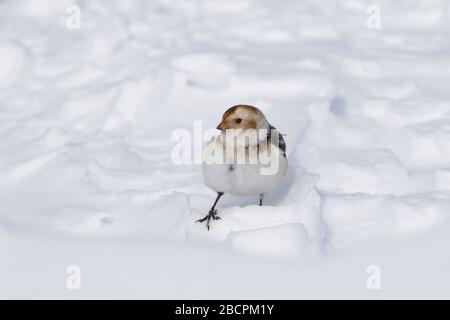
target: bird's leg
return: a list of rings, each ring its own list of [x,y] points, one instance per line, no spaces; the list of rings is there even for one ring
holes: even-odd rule
[[[264,194],[262,193],[260,194],[259,195],[259,206],[262,206],[263,198],[264,198]]]
[[[208,231],[210,227],[209,228],[210,220],[212,219],[216,220],[220,220],[221,219],[218,215],[217,217],[217,211],[215,208],[216,205],[221,196],[225,193],[222,192],[218,192],[217,198],[215,200],[212,207],[207,215],[203,218],[196,221],[201,223],[205,221],[206,221],[206,224]]]

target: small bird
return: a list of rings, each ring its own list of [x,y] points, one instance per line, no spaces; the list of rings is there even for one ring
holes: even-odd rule
[[[280,184],[286,172],[288,165],[286,157],[286,145],[282,135],[277,129],[268,122],[265,116],[258,108],[248,105],[237,105],[230,108],[223,114],[221,123],[216,128],[222,131],[210,141],[204,149],[203,160],[203,174],[206,185],[217,192],[217,196],[208,214],[203,218],[196,221],[201,223],[206,221],[206,226],[209,231],[211,219],[220,220],[215,208],[220,198],[226,193],[236,196],[259,195],[259,205],[262,206],[264,195],[273,190]]]

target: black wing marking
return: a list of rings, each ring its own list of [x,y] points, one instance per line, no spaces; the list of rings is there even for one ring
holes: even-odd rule
[[[286,144],[282,134],[278,132],[278,131],[274,126],[270,125],[269,126],[269,130],[267,134],[267,140],[271,142],[272,144],[272,131],[276,132],[278,135],[278,145],[279,149],[282,151],[284,157],[286,157]],[[277,141],[273,141],[276,143]]]

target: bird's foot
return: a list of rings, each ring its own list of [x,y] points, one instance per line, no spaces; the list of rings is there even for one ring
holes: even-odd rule
[[[198,220],[195,222],[199,222],[201,223],[206,221],[206,226],[209,232],[210,226],[210,221],[211,219],[216,220],[221,220],[221,219],[217,214],[217,210],[215,209],[211,209],[207,215],[205,217]]]
[[[217,214],[217,209],[213,210],[212,211],[212,219],[217,220],[221,220],[221,216],[220,218]]]

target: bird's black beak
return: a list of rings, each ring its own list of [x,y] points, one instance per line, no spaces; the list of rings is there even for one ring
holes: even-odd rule
[[[218,130],[224,130],[225,128],[224,124],[223,123],[222,121],[217,127]]]

